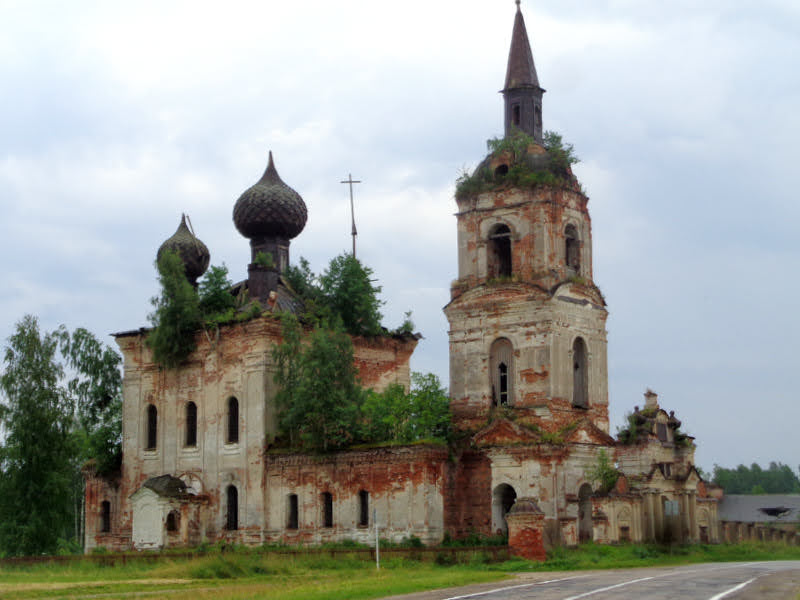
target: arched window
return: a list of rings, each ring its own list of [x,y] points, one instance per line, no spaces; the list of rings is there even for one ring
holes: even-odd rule
[[[497,224],[491,230],[489,235],[488,254],[488,278],[506,277],[510,277],[512,273],[511,232],[507,225],[501,224]]]
[[[238,400],[234,397],[229,397],[227,404],[227,435],[226,439],[227,443],[239,443],[239,405]]]
[[[111,531],[111,506],[109,501],[103,501],[101,504],[101,527],[100,532],[107,533]]]
[[[513,361],[513,348],[510,341],[505,338],[501,338],[494,341],[490,350],[490,358],[492,397],[492,401],[493,405],[513,405],[513,382],[514,378]]]
[[[333,527],[333,495],[329,492],[324,492],[321,496],[322,501],[323,521],[323,527],[328,528]]]
[[[572,406],[583,408],[588,408],[588,380],[587,357],[586,345],[583,339],[579,337],[574,340],[572,352],[573,364],[573,385]]]
[[[565,260],[567,268],[572,270],[577,273],[580,269],[580,240],[578,236],[577,231],[574,225],[568,225],[565,230]]]
[[[497,486],[492,495],[492,529],[495,533],[499,532],[502,536],[508,533],[506,518],[507,514],[515,503],[517,495],[513,487],[505,483]]]
[[[297,494],[289,494],[288,499],[288,510],[287,529],[298,530],[299,519],[298,510],[298,498]]]
[[[173,510],[168,513],[166,521],[166,528],[167,532],[173,533],[179,531],[179,523],[180,519],[179,515],[177,511]]]
[[[229,485],[226,491],[227,506],[226,529],[229,530],[238,530],[238,489],[233,485]]]
[[[185,418],[186,425],[185,446],[190,447],[195,447],[197,444],[197,407],[195,403],[190,401],[186,405],[186,420]]]
[[[367,527],[369,524],[369,493],[365,490],[360,490],[359,493],[359,526],[363,527]]]
[[[157,446],[157,408],[152,404],[148,404],[146,412],[147,423],[146,430],[146,450],[155,450]]]

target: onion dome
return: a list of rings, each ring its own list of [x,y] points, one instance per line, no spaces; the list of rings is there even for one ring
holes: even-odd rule
[[[249,239],[269,237],[292,239],[302,231],[307,221],[307,208],[302,198],[297,192],[282,181],[275,168],[271,151],[270,150],[268,165],[260,180],[241,195],[234,206],[233,213],[234,224],[240,233]]]
[[[161,257],[164,251],[171,250],[178,253],[184,264],[186,277],[193,285],[209,266],[210,254],[206,245],[195,236],[188,228],[186,222],[186,215],[182,214],[180,225],[173,236],[166,240],[160,247],[157,254],[157,262]]]

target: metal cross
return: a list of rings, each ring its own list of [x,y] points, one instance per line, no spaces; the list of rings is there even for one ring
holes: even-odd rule
[[[349,184],[350,197],[351,211],[351,216],[352,228],[351,232],[353,240],[353,257],[356,258],[356,241],[357,231],[354,216],[353,191],[353,184],[362,182],[359,180],[353,180],[351,174],[348,174],[348,180],[341,181],[340,183],[345,184]]]

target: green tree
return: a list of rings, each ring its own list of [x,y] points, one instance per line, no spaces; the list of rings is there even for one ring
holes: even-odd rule
[[[424,374],[415,372],[412,376],[411,392],[406,393],[403,387],[397,384],[390,385],[381,393],[370,391],[364,403],[362,412],[364,439],[373,442],[395,441],[402,443],[436,439],[446,441],[450,440],[451,426],[450,398],[437,376],[431,373]]]
[[[721,487],[729,494],[753,494],[800,493],[800,479],[789,466],[778,462],[770,462],[768,469],[762,469],[757,463],[753,463],[750,467],[740,464],[734,470],[715,465],[713,472],[713,482]]]
[[[378,297],[382,287],[373,285],[372,280],[373,272],[350,254],[344,254],[334,258],[327,269],[319,278],[321,291],[334,314],[339,315],[346,331],[354,335],[374,336],[382,333],[380,308],[383,303]]]
[[[60,382],[64,374],[63,366],[57,361],[58,335],[40,333],[37,319],[27,315],[18,324],[5,349],[4,360],[5,369],[0,381],[4,396],[0,412],[0,421],[7,437],[0,451],[0,550],[12,555],[27,555],[56,552],[59,538],[68,538],[72,524],[71,500],[75,466],[73,459],[77,453],[75,439],[72,434],[74,405],[67,391]]]
[[[186,359],[196,347],[195,334],[201,323],[201,313],[199,299],[196,291],[186,278],[184,265],[178,254],[172,251],[165,251],[157,264],[161,293],[151,301],[155,309],[149,316],[153,328],[147,339],[147,344],[152,348],[154,361],[167,368],[174,368]]]
[[[75,432],[79,447],[79,460],[81,464],[90,458],[95,461],[98,473],[106,474],[118,468],[121,463],[121,433],[122,389],[121,356],[109,346],[102,343],[90,332],[83,328],[78,328],[71,333],[62,325],[55,333],[59,341],[60,352],[72,377],[66,381],[67,391],[75,407]]]
[[[327,451],[342,448],[352,443],[355,438],[363,393],[357,381],[353,358],[353,347],[350,337],[341,330],[316,328],[311,332],[306,343],[301,343],[302,332],[296,317],[287,314],[283,316],[283,340],[274,350],[273,355],[276,365],[275,382],[281,387],[275,398],[279,413],[279,428],[291,446],[310,451]]]
[[[221,315],[232,317],[235,306],[235,297],[230,293],[233,285],[228,276],[228,269],[224,264],[221,266],[211,266],[199,282],[199,308],[201,313],[206,321],[215,319]]]

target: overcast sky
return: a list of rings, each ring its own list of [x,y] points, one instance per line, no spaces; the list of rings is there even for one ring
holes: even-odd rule
[[[281,177],[305,198],[309,223],[291,247],[292,259],[307,256],[316,272],[351,245],[346,175],[364,181],[355,188],[359,255],[383,284],[385,325],[397,326],[408,309],[424,338],[413,358],[413,369],[448,376],[447,324],[442,312],[456,268],[454,180],[486,155],[485,139],[502,134],[502,86],[515,9],[513,0],[379,2],[363,0],[287,2],[43,2],[0,0],[0,251],[4,257],[0,293],[0,338],[6,339],[24,313],[38,314],[43,328],[84,326],[112,343],[109,333],[146,325],[150,299],[157,291],[153,262],[158,246],[177,229],[181,212],[189,213],[197,235],[210,247],[212,264],[227,264],[235,281],[245,278],[250,246],[231,224],[232,205],[242,192],[260,178],[271,148]],[[583,160],[575,169],[589,195],[594,237],[594,278],[608,301],[609,379],[612,433],[650,386],[698,439],[697,463],[704,468],[777,460],[798,468],[800,407],[796,392],[799,371],[797,145],[800,138],[800,5],[794,0],[522,0],[544,98],[544,128],[559,131]]]

